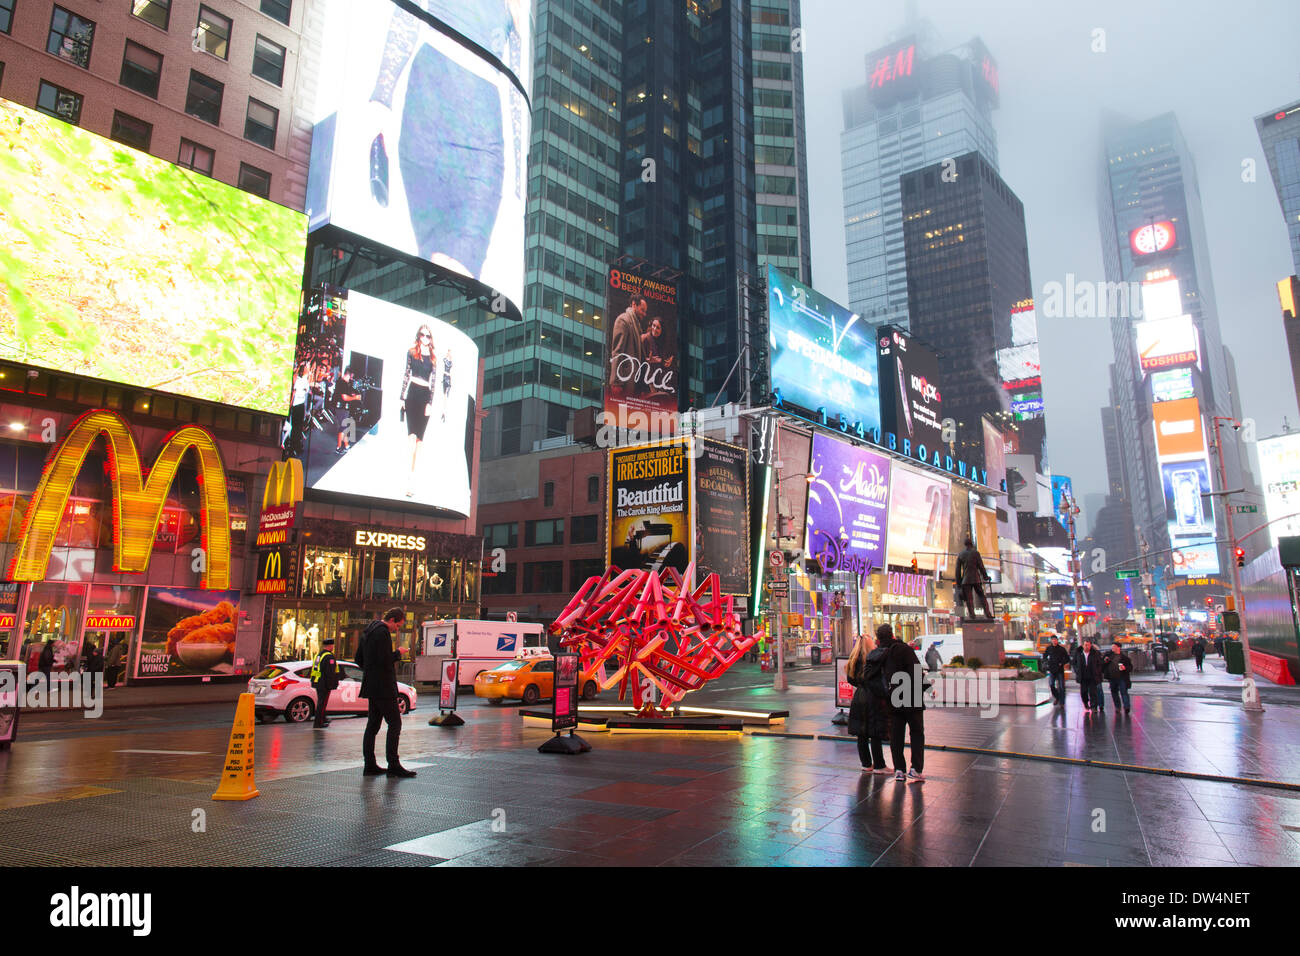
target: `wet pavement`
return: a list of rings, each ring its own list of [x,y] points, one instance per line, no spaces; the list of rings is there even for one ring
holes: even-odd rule
[[[657,736],[584,733],[594,751],[574,758],[537,753],[549,732],[523,727],[516,710],[461,698],[467,725],[453,730],[426,726],[435,698],[425,694],[402,732],[403,759],[420,773],[413,781],[360,776],[361,719],[340,718],[324,731],[278,722],[256,728],[258,797],[245,803],[212,802],[234,711],[229,703],[197,703],[189,707],[111,708],[97,721],[70,714],[24,714],[14,749],[0,753],[0,865],[651,865],[1080,865],[1199,866],[1300,864],[1300,708],[1281,703],[1253,716],[1226,700],[1134,694],[1132,717],[1083,715],[1074,688],[1067,709],[1002,707],[995,718],[970,710],[930,709],[926,734],[933,743],[1275,780],[1297,785],[1291,790],[954,751],[927,753],[924,784],[859,772],[855,744],[834,739],[828,668],[792,672],[790,690],[778,694],[755,666],[741,665],[695,703],[789,709],[790,720],[767,731],[810,736]]]

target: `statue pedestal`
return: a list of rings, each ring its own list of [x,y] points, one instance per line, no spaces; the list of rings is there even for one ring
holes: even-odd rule
[[[1003,623],[980,618],[976,620],[963,620],[962,627],[963,657],[968,662],[973,658],[977,658],[984,664],[996,665],[1002,662],[1004,650],[1005,630]]]

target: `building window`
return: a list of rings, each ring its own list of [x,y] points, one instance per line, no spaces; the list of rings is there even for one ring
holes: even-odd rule
[[[509,565],[506,571],[493,574],[484,572],[481,582],[481,594],[486,595],[512,595],[517,593],[517,578],[515,565]]]
[[[552,562],[533,562],[524,564],[524,593],[560,593],[563,588],[563,561],[554,561]]]
[[[119,81],[123,86],[156,99],[158,94],[163,57],[155,52],[128,40],[126,44]]]
[[[78,16],[56,5],[53,10],[47,48],[48,52],[84,68],[88,69],[95,28],[95,23]]]
[[[205,6],[201,5],[194,39],[196,47],[224,60],[228,60],[229,44],[231,29],[231,20]]]
[[[10,33],[16,0],[0,0],[0,31],[6,34]]]
[[[550,507],[554,506],[555,488],[554,482],[549,481],[544,484],[543,491],[544,507]]]
[[[239,188],[264,198],[270,198],[271,173],[265,171],[241,162],[238,184]]]
[[[574,560],[570,562],[570,586],[573,591],[577,591],[589,578],[602,576],[607,568],[603,558]]]
[[[576,516],[571,519],[571,543],[575,544],[588,543],[595,543],[598,539],[598,515],[587,515],[585,516]]]
[[[206,175],[211,175],[214,162],[214,150],[182,138],[178,159],[178,165],[197,171]]]
[[[591,503],[600,501],[600,480],[599,476],[590,476],[587,480],[587,501]]]
[[[37,106],[38,110],[76,125],[79,121],[83,97],[79,94],[54,85],[42,80],[39,84]]]
[[[517,522],[491,524],[485,526],[483,534],[486,548],[512,548],[517,546]]]
[[[144,151],[148,151],[150,147],[153,125],[119,111],[115,111],[110,135],[112,139]]]
[[[525,546],[535,546],[564,545],[564,519],[547,519],[540,520],[527,521],[525,525]]]
[[[282,86],[285,61],[285,48],[266,39],[260,35],[256,35],[254,57],[252,70],[253,74],[277,86]]]
[[[260,12],[286,25],[290,23],[291,8],[292,4],[291,0],[260,0]]]
[[[274,149],[278,122],[278,110],[251,98],[248,102],[244,138],[268,149]]]
[[[214,125],[219,125],[220,115],[225,85],[195,70],[191,70],[185,112]]]
[[[164,30],[168,29],[169,23],[171,0],[133,0],[132,12],[134,16]]]

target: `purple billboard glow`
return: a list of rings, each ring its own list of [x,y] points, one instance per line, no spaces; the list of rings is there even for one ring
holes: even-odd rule
[[[856,574],[864,585],[867,573],[884,566],[888,517],[888,496],[890,481],[890,461],[884,456],[820,434],[813,436],[807,516],[807,553],[823,572],[841,570]]]

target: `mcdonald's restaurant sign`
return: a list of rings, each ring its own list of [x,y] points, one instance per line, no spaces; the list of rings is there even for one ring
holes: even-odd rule
[[[256,542],[257,547],[273,547],[287,542],[289,532],[295,525],[304,490],[304,476],[302,462],[294,457],[272,465],[265,486]]]
[[[55,536],[65,515],[74,483],[92,447],[103,436],[107,444],[113,533],[113,571],[121,573],[145,573],[166,500],[187,451],[194,451],[201,500],[200,521],[202,554],[199,565],[201,588],[217,590],[229,589],[231,554],[227,477],[219,448],[212,434],[198,425],[187,425],[167,435],[145,480],[139,450],[126,421],[116,412],[103,409],[86,412],[76,420],[48,458],[23,522],[15,553],[5,576],[12,581],[44,581]]]
[[[258,558],[256,586],[256,594],[283,594],[287,592],[288,579],[285,573],[285,568],[288,562],[285,551],[278,548],[259,553]]]

